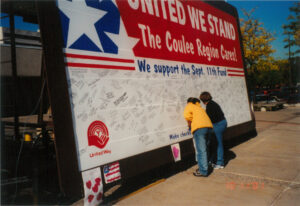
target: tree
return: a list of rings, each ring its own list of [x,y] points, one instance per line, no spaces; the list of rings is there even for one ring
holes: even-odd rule
[[[259,88],[263,87],[264,88],[268,88],[270,89],[277,88],[283,85],[287,85],[289,83],[288,79],[289,75],[289,64],[288,60],[284,59],[286,60],[278,59],[280,60],[259,60],[258,64],[260,69],[258,71],[256,75],[256,84]],[[295,76],[295,80],[296,78],[298,76]]]
[[[293,60],[300,51],[299,49],[300,43],[300,2],[295,2],[294,6],[289,8],[290,12],[293,12],[294,14],[289,15],[287,19],[288,20],[288,24],[282,26],[284,30],[284,35],[288,35],[287,36],[284,40],[285,44],[284,48],[288,48],[289,69],[289,73],[288,77],[289,81],[289,85],[291,86],[293,81],[292,76],[292,64]]]
[[[272,61],[268,60],[261,59],[258,63],[260,69],[259,70],[257,73],[257,84],[259,87],[263,87],[272,88],[277,84],[281,82],[280,81],[279,69],[275,61],[273,59]]]
[[[294,6],[289,8],[290,12],[296,13],[288,16],[287,21],[288,19],[288,24],[282,26],[284,30],[284,35],[288,35],[287,36],[284,40],[285,44],[284,48],[288,48],[288,54],[289,58],[295,57],[300,51],[298,47],[300,46],[300,2],[295,2]],[[293,47],[296,47],[296,50],[293,50]]]
[[[281,79],[280,84],[283,85],[288,85],[289,81],[289,70],[290,72],[289,61],[286,59],[282,60],[277,60],[277,64],[279,68],[279,71],[281,75]]]
[[[274,39],[273,34],[269,32],[264,29],[263,24],[253,17],[253,13],[256,9],[253,9],[249,12],[243,10],[243,14],[245,15],[246,19],[241,19],[241,26],[242,40],[243,44],[246,67],[249,77],[248,80],[252,89],[257,87],[261,81],[261,73],[267,70],[275,70],[279,68],[275,65],[271,63],[275,59],[270,55],[276,51],[272,49],[271,43]]]

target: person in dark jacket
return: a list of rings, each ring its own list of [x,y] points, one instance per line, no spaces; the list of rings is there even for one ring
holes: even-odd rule
[[[216,102],[212,100],[210,93],[205,91],[201,93],[200,98],[202,102],[206,105],[206,112],[210,119],[213,124],[213,128],[217,141],[217,151],[215,155],[214,151],[211,155],[212,157],[212,161],[214,161],[214,157],[217,156],[217,160],[216,162],[212,162],[214,169],[220,169],[224,168],[224,155],[223,138],[223,134],[225,130],[227,127],[227,122],[223,112],[221,108]]]

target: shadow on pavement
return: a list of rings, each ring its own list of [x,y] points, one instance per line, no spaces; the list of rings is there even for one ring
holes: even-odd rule
[[[151,170],[129,179],[123,180],[113,185],[108,188],[104,188],[105,192],[105,196],[104,201],[101,205],[111,205],[116,203],[132,193],[136,192],[149,185],[156,182],[170,177],[188,169],[192,167],[198,163],[195,160],[195,154],[183,158],[180,162],[167,164]],[[231,160],[236,158],[236,154],[229,149],[236,146],[249,140],[257,135],[256,131],[245,135],[238,137],[234,139],[228,140],[224,142],[224,155],[225,167]]]
[[[116,203],[128,195],[141,189],[148,185],[162,180],[170,177],[188,169],[196,164],[195,157],[194,155],[190,155],[185,157],[182,161],[161,166],[157,168],[151,170],[129,179],[123,180],[120,184],[113,187],[109,188],[105,195],[104,202],[100,205],[111,205]]]
[[[225,150],[224,153],[224,166],[226,167],[227,164],[232,160],[236,158],[236,155],[233,151],[229,150]]]

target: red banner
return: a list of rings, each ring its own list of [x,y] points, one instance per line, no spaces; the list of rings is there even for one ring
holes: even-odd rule
[[[237,28],[237,22],[234,17],[206,3],[199,1],[161,0],[117,0],[117,4],[128,35],[132,37],[141,39],[133,49],[135,56],[141,57],[197,63],[211,65],[226,66],[239,68],[243,68],[239,36]]]

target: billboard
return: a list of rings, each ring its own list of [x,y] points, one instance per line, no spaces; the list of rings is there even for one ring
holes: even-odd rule
[[[129,157],[192,138],[182,114],[188,97],[192,96],[197,97],[204,91],[209,91],[216,102],[220,104],[225,114],[229,127],[251,121],[251,117],[244,71],[237,23],[236,18],[206,3],[200,1],[160,0],[106,0],[100,1],[58,0],[57,5],[59,12],[64,43],[65,67],[67,77],[74,132],[80,171]]]

